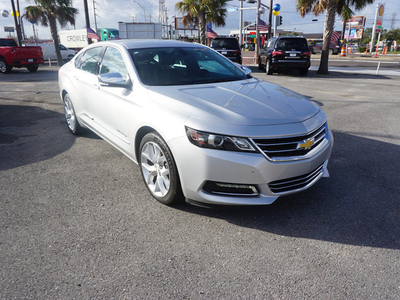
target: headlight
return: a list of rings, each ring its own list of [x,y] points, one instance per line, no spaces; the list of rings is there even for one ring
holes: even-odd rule
[[[250,142],[246,138],[238,137],[226,136],[210,133],[199,131],[186,127],[187,136],[190,142],[198,147],[216,149],[220,150],[237,151],[247,151],[254,152],[256,151]]]

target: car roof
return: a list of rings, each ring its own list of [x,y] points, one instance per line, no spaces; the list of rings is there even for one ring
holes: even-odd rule
[[[124,47],[127,49],[138,49],[148,48],[171,47],[188,47],[197,48],[202,47],[207,48],[200,44],[172,40],[150,39],[119,39],[121,40],[104,41],[92,44],[93,45],[104,45],[102,46],[111,45],[119,45]]]
[[[304,37],[300,36],[280,36],[282,37],[278,37],[278,39],[283,39],[283,38],[287,39],[285,38],[290,39],[305,39]]]

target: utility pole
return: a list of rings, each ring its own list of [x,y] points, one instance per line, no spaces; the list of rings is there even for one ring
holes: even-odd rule
[[[96,13],[96,9],[95,2],[96,4],[95,0],[93,0],[93,9],[94,15],[95,29],[96,35],[97,33],[97,24]]]
[[[89,28],[90,28],[90,22],[88,10],[88,5],[87,0],[83,0],[84,2],[85,17],[86,21],[86,27]],[[88,44],[91,44],[92,43],[92,39],[90,38],[88,38]]]
[[[260,36],[259,29],[258,27],[260,14],[261,0],[257,0],[257,10],[256,17],[257,15],[256,22],[256,40],[255,51],[255,55],[256,65],[258,62],[259,47],[260,41]]]
[[[22,46],[22,43],[21,30],[20,26],[17,20],[17,13],[15,7],[14,0],[11,0],[11,2],[13,13],[14,21],[17,33],[18,45],[21,46]]]
[[[269,14],[268,31],[268,38],[269,40],[272,36],[272,16],[273,4],[273,0],[270,0]]]

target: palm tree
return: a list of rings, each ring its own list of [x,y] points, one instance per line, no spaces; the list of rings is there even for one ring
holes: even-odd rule
[[[226,8],[226,3],[230,0],[183,0],[176,4],[176,9],[181,12],[185,14],[182,19],[182,24],[186,26],[190,23],[194,23],[197,19],[200,35],[200,40],[201,44],[206,44],[206,22],[212,22],[219,26],[224,26],[227,11]]]
[[[316,16],[326,11],[326,15],[324,27],[323,40],[324,40],[323,45],[320,64],[317,74],[329,74],[328,69],[329,50],[331,37],[333,31],[336,13],[340,15],[344,18],[349,16],[349,12],[350,8],[354,6],[355,10],[359,10],[363,8],[368,4],[372,4],[374,0],[297,0],[297,9],[300,13],[303,18],[307,13],[312,12]]]
[[[57,57],[58,66],[61,66],[63,62],[62,57],[60,51],[58,38],[57,21],[63,27],[69,23],[74,26],[75,22],[75,17],[79,11],[77,9],[72,7],[71,0],[34,0],[36,6],[29,6],[25,8],[25,12],[23,16],[29,21],[39,21],[41,25],[46,27],[49,26],[50,28],[52,39],[53,39]]]

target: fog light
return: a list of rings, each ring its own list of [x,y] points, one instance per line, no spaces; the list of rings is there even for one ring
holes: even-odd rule
[[[252,185],[242,184],[226,183],[222,183],[207,181],[203,188],[203,190],[209,193],[214,194],[230,196],[257,196],[260,194],[259,193],[256,186]]]

